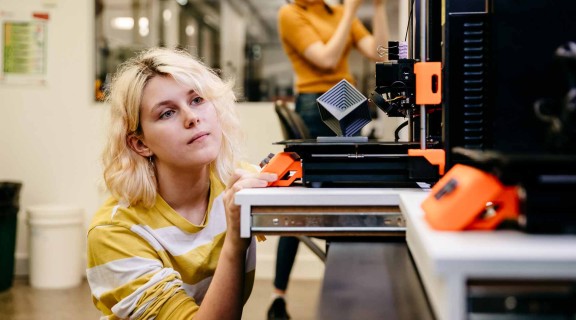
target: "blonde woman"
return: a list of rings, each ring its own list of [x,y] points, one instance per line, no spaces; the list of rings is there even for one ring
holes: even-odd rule
[[[123,64],[113,79],[108,96],[111,118],[108,142],[103,153],[104,179],[112,195],[96,213],[88,232],[88,265],[87,274],[95,305],[107,319],[240,319],[243,306],[252,289],[255,267],[255,248],[253,240],[239,237],[239,207],[234,204],[234,193],[244,188],[264,187],[277,176],[258,172],[253,167],[239,162],[239,123],[234,111],[235,98],[230,85],[193,57],[183,51],[155,48],[144,52]]]

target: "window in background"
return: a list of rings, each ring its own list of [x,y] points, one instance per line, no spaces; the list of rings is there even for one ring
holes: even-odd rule
[[[277,22],[278,11],[282,5],[286,4],[286,0],[95,0],[95,100],[103,100],[106,86],[119,64],[143,49],[154,46],[179,47],[199,56],[207,65],[218,70],[222,76],[235,78],[235,91],[239,101],[274,101],[278,99],[289,101],[293,99],[293,85],[294,79],[292,67],[282,48],[278,37]],[[350,62],[360,90],[367,95],[373,88],[373,64],[352,56]],[[371,7],[371,3],[367,1],[366,6]]]
[[[138,51],[155,46],[179,47],[204,58],[204,62],[209,66],[218,69],[220,60],[219,35],[219,6],[218,1],[195,1],[193,5],[187,0],[95,0],[95,72],[94,76],[95,92],[95,100],[102,101],[106,87],[119,64],[135,55]]]

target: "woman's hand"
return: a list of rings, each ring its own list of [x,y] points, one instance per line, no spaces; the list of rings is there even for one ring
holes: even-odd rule
[[[278,178],[276,174],[262,172],[260,173],[254,173],[239,169],[237,169],[230,179],[224,192],[223,199],[225,207],[227,223],[227,230],[226,241],[230,241],[232,245],[240,250],[247,250],[251,240],[250,238],[244,239],[240,238],[240,207],[235,204],[235,194],[242,189],[251,188],[262,188],[267,186],[269,182],[276,181]]]

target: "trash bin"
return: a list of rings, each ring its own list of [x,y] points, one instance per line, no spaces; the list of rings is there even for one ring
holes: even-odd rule
[[[20,182],[14,182],[2,181],[0,184],[0,291],[8,290],[12,285],[14,272],[14,263],[17,223],[17,216],[19,209],[19,196],[22,185]]]
[[[30,235],[29,243],[30,247],[30,283],[32,287],[42,289],[61,289],[75,287],[81,283],[83,266],[82,256],[83,238],[83,211],[77,207],[62,205],[42,205],[27,208],[28,220]]]

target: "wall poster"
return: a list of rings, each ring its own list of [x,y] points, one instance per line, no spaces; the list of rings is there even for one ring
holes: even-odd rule
[[[47,66],[47,26],[49,17],[47,13],[32,12],[28,17],[18,16],[12,13],[6,12],[0,12],[0,83],[7,84],[27,84],[42,85],[46,84]]]

